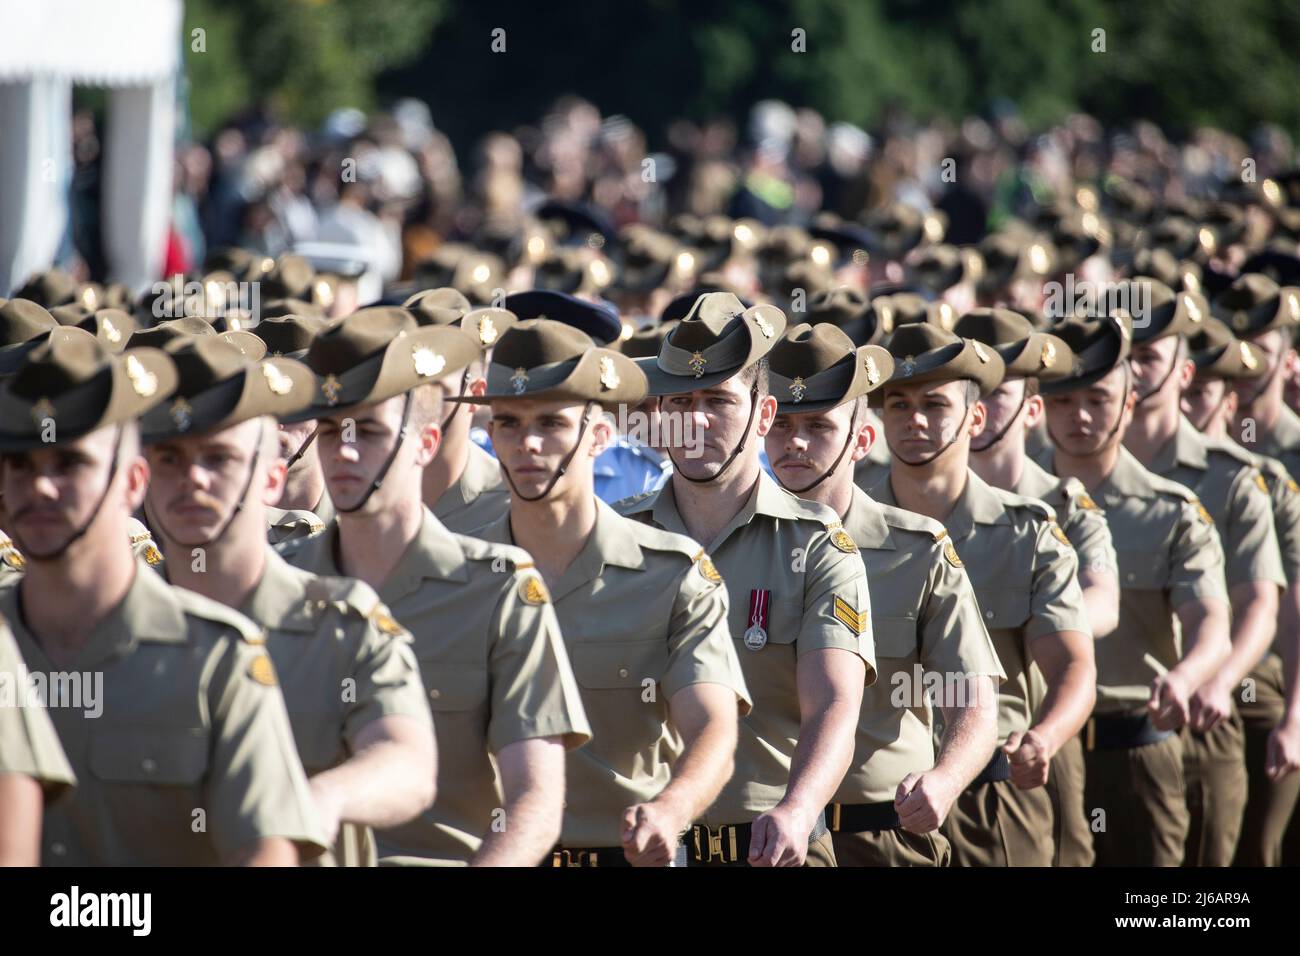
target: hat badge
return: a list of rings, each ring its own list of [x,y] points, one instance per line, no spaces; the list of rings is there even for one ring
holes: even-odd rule
[[[147,398],[152,396],[157,390],[157,378],[154,374],[149,372],[136,356],[127,356],[126,365],[126,372],[131,383],[133,389],[140,397]]]
[[[1232,325],[1237,331],[1243,331],[1248,328],[1250,321],[1248,314],[1243,311],[1239,311],[1234,314]]]
[[[321,390],[325,397],[328,404],[332,406],[337,404],[342,387],[337,377],[331,373],[321,382]]]
[[[116,344],[120,342],[122,337],[121,333],[111,321],[105,317],[102,321],[102,328],[105,338],[111,343]]]
[[[760,314],[755,314],[755,321],[765,338],[771,338],[775,331],[772,325]]]
[[[801,402],[806,390],[806,385],[802,377],[796,376],[789,385],[789,389],[793,397],[795,403]]]
[[[599,361],[600,382],[603,389],[610,390],[617,388],[620,383],[620,380],[615,368],[613,360],[608,357],[602,357]]]
[[[688,361],[688,365],[694,373],[694,377],[698,379],[702,377],[707,360],[700,351],[694,351]]]
[[[865,357],[864,366],[869,386],[875,387],[880,379],[880,371],[873,357],[869,355]]]
[[[31,413],[34,421],[39,425],[48,420],[52,421],[55,416],[55,410],[53,405],[48,397],[43,397],[32,406]]]
[[[950,331],[953,327],[955,316],[953,307],[948,302],[943,302],[939,304],[938,310],[940,325],[946,330]]]
[[[517,367],[513,375],[510,380],[515,395],[523,394],[525,390],[529,377],[524,367]]]
[[[1184,295],[1183,299],[1188,318],[1193,322],[1199,323],[1204,316],[1193,298],[1189,295]]]
[[[1044,342],[1040,358],[1041,367],[1046,369],[1050,368],[1054,365],[1056,357],[1056,350],[1054,344],[1049,340]]]
[[[979,360],[983,363],[987,363],[989,359],[988,355],[981,344],[976,341],[972,341],[972,345],[975,353]]]
[[[479,319],[478,326],[478,336],[481,344],[485,346],[492,344],[497,339],[498,334],[494,324],[489,316],[484,316]]]
[[[1294,293],[1288,293],[1287,297],[1287,305],[1292,321],[1300,321],[1300,302]]]
[[[1248,343],[1243,341],[1238,343],[1239,345],[1240,356],[1242,363],[1247,369],[1254,370],[1258,365],[1258,361],[1252,351]]]
[[[277,367],[270,363],[263,363],[261,367],[263,376],[270,391],[274,394],[280,396],[288,394],[293,389],[293,382],[291,378],[280,371]]]
[[[900,374],[904,377],[911,376],[914,372],[916,367],[915,362],[915,357],[912,355],[906,355],[903,361],[899,367]]]
[[[169,411],[170,416],[178,429],[183,432],[189,429],[193,420],[193,407],[182,397],[178,397],[171,404]]]
[[[430,377],[438,374],[445,368],[446,362],[444,357],[425,346],[420,346],[412,350],[412,360],[416,373],[422,377]]]

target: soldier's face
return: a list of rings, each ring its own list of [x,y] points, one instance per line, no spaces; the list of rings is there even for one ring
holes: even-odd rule
[[[254,466],[253,458],[265,426],[255,419],[215,432],[179,438],[150,445],[145,452],[152,474],[147,500],[150,513],[157,517],[168,537],[183,545],[195,545],[209,540],[221,530],[242,500],[276,500],[282,485],[284,466],[282,462],[257,461],[258,475],[249,475]],[[259,508],[247,508],[230,525],[239,540],[238,526],[248,525],[259,540],[263,532],[263,511]],[[269,466],[274,469],[272,487],[268,487]]]
[[[662,397],[660,404],[661,414],[676,416],[679,420],[675,426],[664,430],[671,435],[682,436],[684,445],[669,447],[674,466],[693,478],[706,479],[716,475],[742,439],[746,438],[746,451],[757,459],[757,444],[753,437],[763,438],[769,431],[776,412],[776,400],[770,396],[760,396],[751,421],[751,387],[736,376],[706,390]],[[694,445],[685,444],[685,435],[694,437]]]
[[[1271,405],[1275,395],[1280,395],[1282,387],[1280,381],[1284,367],[1294,363],[1296,353],[1294,348],[1290,348],[1281,330],[1272,330],[1249,340],[1263,352],[1266,371],[1262,378],[1239,380],[1234,386],[1238,396],[1240,413],[1247,416],[1265,406]],[[1248,408],[1244,402],[1252,398],[1254,407]]]
[[[1181,404],[1183,413],[1200,432],[1207,433],[1216,431],[1220,424],[1228,421],[1236,406],[1235,395],[1229,389],[1225,380],[1197,377],[1183,393]]]
[[[119,429],[103,428],[79,439],[32,450],[5,454],[0,460],[0,484],[7,513],[7,529],[28,557],[51,553],[64,546],[70,535],[90,522],[103,497],[103,511],[120,511],[123,517],[140,506],[148,479],[148,465],[124,443],[118,455],[117,472],[110,476]],[[93,526],[85,536],[92,537],[98,533]],[[112,488],[104,495],[111,480]]]
[[[553,488],[561,494],[570,487],[591,489],[592,483],[592,462],[609,444],[611,428],[602,418],[599,407],[593,406],[592,418],[584,431],[581,426],[585,405],[564,400],[519,399],[493,403],[489,432],[498,460],[509,473],[516,488],[524,497],[532,497],[543,491],[552,479],[566,456],[578,445],[564,476],[559,478]]]
[[[1136,396],[1128,387],[1128,377],[1120,366],[1089,387],[1049,396],[1045,400],[1045,415],[1051,441],[1066,454],[1076,457],[1089,457],[1102,451],[1107,445],[1121,440]],[[1122,413],[1125,421],[1116,429],[1116,422]]]
[[[1130,364],[1133,374],[1134,386],[1141,395],[1146,395],[1154,390],[1159,391],[1150,398],[1149,403],[1162,408],[1166,400],[1172,400],[1182,389],[1180,369],[1171,367],[1187,363],[1187,359],[1181,359],[1181,337],[1169,336],[1155,342],[1134,345],[1130,359]]]
[[[955,447],[966,447],[958,432],[977,436],[984,428],[985,411],[981,402],[968,403],[968,383],[962,379],[943,382],[928,382],[916,384],[894,384],[886,386],[882,416],[883,429],[892,454],[905,464],[924,463],[947,445],[944,455],[951,453]]]
[[[348,414],[320,418],[317,439],[322,470],[331,500],[341,509],[355,507],[366,495],[399,440],[404,402],[402,395],[354,410]],[[363,513],[375,513],[419,492],[423,468],[436,452],[439,434],[436,425],[417,429],[408,416],[407,435],[397,451],[380,487],[367,498]]]
[[[849,440],[850,427],[857,434],[867,433],[867,437],[855,443],[855,447],[844,453],[836,468],[837,472],[852,473],[854,459],[864,457],[874,440],[874,428],[858,416],[856,422],[852,422],[855,403],[849,402],[835,408],[819,412],[799,414],[778,414],[765,440],[767,454],[776,475],[784,486],[794,489],[805,488],[824,474],[841,454]],[[862,455],[854,455],[857,447],[863,448]]]
[[[990,448],[999,435],[1005,435],[1011,442],[1020,439],[1027,425],[1037,421],[1041,416],[1041,398],[1037,395],[1026,397],[1026,380],[1022,378],[1013,378],[1003,382],[995,391],[980,400],[986,411],[986,419],[983,432],[972,440],[972,451],[981,452]]]

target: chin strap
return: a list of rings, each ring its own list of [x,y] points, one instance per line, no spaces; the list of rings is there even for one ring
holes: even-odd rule
[[[967,404],[964,410],[961,423],[947,442],[933,454],[923,460],[915,462],[906,460],[900,455],[894,453],[895,457],[904,464],[913,467],[922,467],[931,463],[950,448],[961,436],[970,412],[972,405]]]
[[[512,493],[523,501],[532,502],[543,499],[551,492],[558,481],[566,472],[569,465],[580,447],[588,422],[591,409],[593,402],[587,401],[583,406],[582,418],[578,435],[573,446],[561,462],[555,473],[548,482],[543,491],[532,497],[526,496],[520,493],[504,463],[499,463],[501,470],[510,486]]]
[[[1003,440],[1008,433],[1010,429],[1016,422],[1027,401],[1027,394],[1022,394],[1022,398],[1015,412],[1006,425],[998,432],[994,438],[979,448],[975,448],[972,443],[972,451],[976,453],[981,453],[987,451],[995,446]]]
[[[742,437],[734,450],[723,463],[717,472],[711,476],[700,478],[695,478],[684,473],[673,458],[670,449],[669,456],[674,466],[674,473],[691,482],[701,484],[715,481],[720,479],[744,449],[746,445],[757,407],[758,395],[758,386],[756,382],[750,391],[750,402],[751,406]]]
[[[287,470],[291,470],[294,465],[301,459],[316,438],[319,430],[319,425],[303,442],[298,449],[287,461]]]
[[[119,425],[116,430],[108,477],[104,488],[89,518],[60,546],[53,551],[42,554],[28,548],[15,531],[13,535],[24,557],[37,561],[54,561],[60,559],[74,543],[83,537],[103,509],[105,503],[118,469],[123,427]]]
[[[1144,403],[1161,391],[1177,367],[1179,361],[1178,357],[1182,347],[1176,347],[1172,361],[1167,371],[1158,384],[1144,394],[1140,394],[1136,403],[1140,405]]]
[[[397,433],[396,442],[370,486],[357,503],[352,507],[344,508],[334,502],[335,512],[347,514],[355,513],[365,506],[375,491],[379,489],[402,446],[406,437],[406,432],[412,401],[412,391],[407,391],[404,396],[403,410]]]
[[[804,488],[796,489],[786,485],[778,479],[778,483],[786,490],[796,495],[802,495],[814,489],[832,475],[849,449],[855,438],[856,434],[857,409],[856,404],[851,419],[849,427],[849,433],[839,453],[830,467],[818,478]]]
[[[463,403],[456,401],[450,401],[453,407],[450,413],[446,415],[440,426],[442,434],[445,435],[448,427],[459,411]],[[455,398],[462,398],[466,395],[466,390],[470,381],[470,366],[467,366],[462,375],[459,389]]]
[[[214,534],[202,542],[186,545],[168,531],[159,514],[152,515],[153,522],[164,537],[178,544],[193,548],[209,548],[223,538],[238,515],[243,511],[249,490],[255,477],[260,459],[261,448],[264,438],[265,424],[263,420],[259,425],[257,440],[244,483],[236,503],[230,514]]]

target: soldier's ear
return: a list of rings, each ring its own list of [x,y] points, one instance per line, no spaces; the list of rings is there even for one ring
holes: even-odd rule
[[[149,486],[150,474],[149,465],[143,455],[136,455],[127,461],[123,467],[123,488],[126,506],[129,513],[134,514],[142,507]]]
[[[770,395],[760,396],[758,412],[755,417],[757,422],[757,436],[761,438],[766,436],[771,429],[775,420],[778,404],[776,398]]]
[[[277,457],[267,468],[261,495],[262,503],[268,506],[275,506],[284,491],[288,468],[286,459]]]
[[[857,435],[852,448],[850,456],[852,462],[858,462],[867,457],[879,438],[875,425],[870,422],[861,422],[857,427]]]

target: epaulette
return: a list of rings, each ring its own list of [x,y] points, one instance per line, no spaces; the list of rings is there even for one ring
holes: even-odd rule
[[[327,603],[336,607],[343,613],[362,618],[370,617],[376,606],[382,603],[371,586],[357,579],[323,575],[312,575],[311,579],[305,583],[304,590],[307,600],[318,604]]]
[[[890,528],[927,535],[936,543],[948,534],[942,523],[927,516],[889,505],[878,504],[886,525]]]
[[[659,493],[660,489],[655,489],[621,499],[611,504],[612,508],[621,515],[625,515],[650,509],[644,506],[648,503],[652,503]]]

